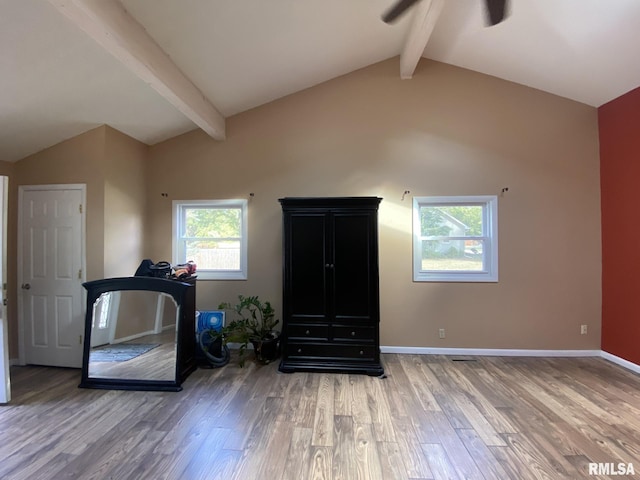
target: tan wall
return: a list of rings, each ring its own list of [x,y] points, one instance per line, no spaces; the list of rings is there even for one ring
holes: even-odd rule
[[[10,182],[9,257],[10,356],[17,358],[16,286],[17,185],[87,183],[87,279],[130,274],[142,257],[171,260],[171,199],[246,198],[254,191],[249,210],[249,281],[198,281],[198,309],[214,309],[220,301],[233,300],[238,293],[261,295],[281,311],[281,215],[277,199],[284,196],[373,195],[384,197],[380,214],[381,332],[383,345],[504,348],[600,349],[600,210],[597,120],[596,109],[542,92],[436,62],[422,62],[411,82],[398,79],[397,59],[392,59],[228,119],[228,140],[217,143],[198,130],[148,149],[108,127],[100,127],[6,167]],[[413,283],[411,268],[411,195],[497,194],[507,185],[510,191],[500,199],[500,282],[496,284]],[[140,235],[140,215],[148,214],[144,236]],[[589,324],[589,335],[579,336],[579,324]],[[447,328],[447,339],[437,339],[437,328]],[[141,194],[143,183],[148,192],[145,200]],[[401,201],[405,189],[412,193]]]
[[[0,161],[0,175],[9,176],[9,177],[13,175],[14,173],[15,167],[15,163],[10,162]]]
[[[87,280],[103,279],[104,263],[104,159],[106,126],[101,126],[18,161],[16,165],[16,180],[19,185],[64,184],[86,184],[87,204],[86,208],[87,250]]]
[[[18,358],[17,281],[17,233],[18,185],[66,184],[86,184],[87,203],[86,208],[86,235],[87,280],[103,278],[104,238],[104,177],[103,168],[105,133],[107,127],[101,126],[25,158],[15,163],[13,176],[10,180],[11,211],[14,215],[9,231],[9,282],[15,290],[9,294],[9,302],[15,306],[9,311],[10,358]]]
[[[115,332],[115,340],[121,340],[133,336],[152,333],[155,327],[159,293],[150,291],[134,290],[120,291],[120,296],[118,312],[118,317]]]
[[[148,236],[151,257],[157,261],[171,257],[171,200],[245,198],[254,192],[249,208],[249,281],[198,281],[198,309],[210,309],[240,293],[261,295],[281,311],[281,214],[277,199],[284,196],[376,195],[382,197],[380,217],[381,344],[401,346],[556,349],[600,349],[601,282],[600,215],[597,114],[594,108],[495,78],[435,62],[422,61],[412,81],[399,80],[397,59],[392,59],[227,119],[227,141],[216,142],[197,130],[152,147],[148,175]],[[411,196],[499,194],[503,186],[510,189],[499,201],[500,282],[496,284],[418,283],[412,282]],[[589,324],[589,335],[579,336],[579,325]],[[438,339],[438,328],[446,328],[447,339]],[[405,189],[412,193],[402,200]]]
[[[10,228],[8,252],[9,260],[9,297],[10,358],[18,358],[17,297],[17,233],[18,185],[86,183],[87,200],[86,213],[87,281],[108,277],[132,275],[143,257],[144,212],[146,199],[145,176],[147,146],[107,126],[101,126],[12,164],[10,182]]]
[[[105,208],[104,217],[104,278],[130,276],[134,274],[141,260],[146,257],[143,237],[144,229],[146,194],[146,183],[145,172],[148,150],[147,146],[107,126],[106,131],[104,201]]]

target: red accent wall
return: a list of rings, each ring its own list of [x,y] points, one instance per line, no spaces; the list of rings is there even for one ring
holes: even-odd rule
[[[602,350],[640,365],[640,87],[598,108],[601,174],[602,234],[603,259],[602,298]]]

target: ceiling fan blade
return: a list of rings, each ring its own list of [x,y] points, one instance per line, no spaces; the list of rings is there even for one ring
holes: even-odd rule
[[[487,18],[488,26],[493,26],[501,22],[505,19],[506,15],[507,4],[507,0],[485,0],[486,2]]]
[[[397,19],[401,15],[414,4],[420,0],[398,0],[393,6],[382,15],[382,20],[386,23],[391,23]]]

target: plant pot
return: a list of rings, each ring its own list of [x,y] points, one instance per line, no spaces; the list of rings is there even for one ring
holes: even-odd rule
[[[267,364],[277,359],[280,354],[279,336],[274,336],[270,338],[260,340],[256,339],[252,339],[251,342],[253,344],[256,360],[260,363]]]

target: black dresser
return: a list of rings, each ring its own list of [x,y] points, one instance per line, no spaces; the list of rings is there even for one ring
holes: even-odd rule
[[[359,373],[377,376],[384,374],[380,359],[379,336],[379,294],[377,212],[381,199],[376,197],[332,197],[328,198],[284,198],[279,200],[283,208],[284,231],[284,266],[282,360],[279,368],[281,372],[312,371]]]

